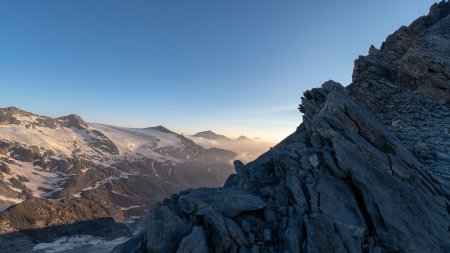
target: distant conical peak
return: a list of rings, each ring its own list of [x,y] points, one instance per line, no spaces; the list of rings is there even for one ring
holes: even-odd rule
[[[240,136],[235,140],[249,140],[251,139],[243,135],[242,135]]]
[[[192,136],[196,137],[200,137],[202,138],[214,140],[219,139],[231,139],[223,135],[218,134],[210,130],[205,131],[199,132]]]

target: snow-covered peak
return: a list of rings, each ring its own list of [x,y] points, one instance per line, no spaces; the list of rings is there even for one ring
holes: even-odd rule
[[[143,129],[131,128],[126,128],[94,123],[90,123],[90,128],[101,132],[109,139],[114,142],[119,150],[119,153],[125,156],[131,156],[140,155],[156,159],[162,159],[161,154],[155,152],[155,149],[160,148],[168,147],[182,149],[184,145],[175,133],[170,132],[169,130],[165,131],[155,128],[147,128]]]
[[[22,125],[28,128],[43,127],[50,128],[54,129],[60,127],[64,127],[81,129],[88,128],[87,124],[80,116],[73,114],[57,118],[53,118],[39,115],[28,112],[15,107],[9,107],[5,108],[0,108],[0,125]]]

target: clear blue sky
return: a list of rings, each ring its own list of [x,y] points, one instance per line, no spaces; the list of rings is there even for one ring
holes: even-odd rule
[[[1,0],[0,5],[0,107],[15,106],[34,113],[55,116],[77,113],[88,121],[135,127],[162,125],[186,134],[208,129],[233,136],[241,134],[279,139],[294,131],[302,116],[296,109],[303,91],[319,85],[330,78],[346,85],[350,83],[354,59],[366,53],[371,44],[379,47],[384,38],[402,25],[406,25],[419,16],[426,14],[433,1],[423,0],[351,0],[345,1],[221,0],[98,1],[94,0],[12,1]]]

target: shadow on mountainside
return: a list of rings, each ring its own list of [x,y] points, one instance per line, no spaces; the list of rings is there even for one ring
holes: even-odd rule
[[[86,247],[95,244],[99,244],[100,241],[107,242],[121,237],[123,238],[131,236],[131,233],[127,225],[115,222],[112,218],[107,217],[90,220],[77,222],[72,224],[57,225],[36,229],[28,229],[7,233],[0,235],[0,252],[5,253],[38,252],[47,252],[41,248],[35,246],[41,243],[45,243],[49,245],[62,237],[74,237],[78,236],[78,238],[61,242],[67,248],[53,251],[50,252],[75,252],[70,250],[79,247],[83,247],[86,251]],[[79,245],[71,248],[68,242],[75,243],[79,243]],[[84,240],[79,236],[82,235],[89,240]]]

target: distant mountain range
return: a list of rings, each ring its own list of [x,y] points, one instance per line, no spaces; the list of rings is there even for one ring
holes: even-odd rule
[[[206,148],[181,135],[160,126],[141,129],[119,127],[101,124],[87,123],[78,115],[70,115],[58,118],[51,118],[30,113],[13,107],[0,109],[0,210],[34,197],[49,199],[80,197],[94,199],[104,204],[116,219],[121,220],[140,216],[149,206],[174,192],[190,188],[222,185],[225,180],[234,170],[231,163],[236,156],[234,152],[214,147]]]
[[[209,147],[210,148],[214,147],[223,149],[230,150],[237,153],[237,159],[241,160],[244,162],[249,162],[257,158],[261,154],[269,150],[274,144],[274,143],[263,141],[258,138],[249,138],[243,135],[235,139],[230,138],[224,135],[218,134],[210,130],[200,132],[188,137],[196,143],[205,147]]]
[[[253,140],[249,138],[243,135],[242,135],[235,139],[230,138],[224,135],[221,135],[214,132],[210,130],[206,131],[204,131],[196,133],[197,134],[192,135],[192,137],[202,138],[210,140],[216,140],[239,141],[250,141]],[[259,140],[258,136],[257,138],[252,139],[254,140]]]
[[[192,135],[192,137],[196,137],[203,138],[210,140],[231,140],[229,141],[233,140],[223,135],[216,134],[216,133],[210,130],[207,131],[204,131],[196,133],[197,134]]]

